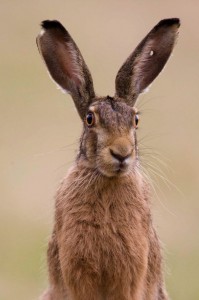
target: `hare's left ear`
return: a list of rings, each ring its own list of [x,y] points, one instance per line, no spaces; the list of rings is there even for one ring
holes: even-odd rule
[[[159,22],[140,43],[122,66],[119,71],[116,77],[116,96],[124,99],[124,100],[128,105],[133,106],[139,94],[145,90],[152,82],[156,78],[163,68],[167,61],[173,49],[176,39],[178,33],[178,29],[180,25],[179,19],[175,18],[171,19],[165,19]]]
[[[55,20],[51,21],[47,20],[42,22],[42,29],[41,33],[37,36],[37,43],[39,51],[43,58],[45,62],[49,72],[52,78],[58,85],[63,90],[70,93],[73,99],[80,116],[82,119],[85,117],[87,110],[95,95],[94,91],[92,78],[87,66],[77,46],[68,32],[61,23]]]

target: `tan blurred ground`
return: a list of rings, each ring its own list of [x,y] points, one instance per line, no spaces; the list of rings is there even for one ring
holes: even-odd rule
[[[16,1],[0,0],[0,173],[0,300],[21,300],[36,299],[47,284],[47,276],[45,268],[45,255],[48,235],[50,234],[53,215],[53,197],[60,180],[73,160],[78,144],[78,140],[81,130],[81,124],[70,97],[60,93],[49,79],[36,47],[35,38],[39,30],[39,23],[44,19],[58,19],[65,25],[79,46],[93,75],[96,91],[100,94],[114,94],[114,80],[117,70],[136,45],[144,36],[160,19],[170,17],[180,17],[182,22],[178,44],[165,70],[152,86],[149,93],[140,97],[139,106],[142,113],[139,133],[139,138],[145,137],[141,148],[146,162],[156,164],[157,169],[162,170],[170,183],[166,184],[159,177],[155,179],[157,195],[153,201],[153,210],[159,234],[165,246],[167,286],[172,299],[179,300],[195,300],[199,299],[199,181],[199,1],[159,1],[155,0],[145,1],[98,1],[94,0],[74,1]],[[158,157],[166,163],[167,168],[153,158],[155,152],[161,153]]]

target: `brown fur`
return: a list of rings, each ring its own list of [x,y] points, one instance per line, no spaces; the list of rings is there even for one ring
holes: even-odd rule
[[[116,86],[116,94],[114,98],[108,96],[103,98],[95,97],[90,74],[77,47],[67,32],[58,21],[47,21],[43,22],[44,33],[38,37],[37,42],[42,55],[52,76],[62,88],[67,88],[72,96],[83,122],[83,132],[80,141],[80,147],[76,161],[61,184],[56,196],[54,228],[48,249],[48,261],[50,288],[42,296],[41,300],[167,300],[162,271],[162,260],[159,240],[153,226],[150,209],[150,189],[141,172],[136,134],[136,109],[132,107],[134,103],[133,92],[140,93],[158,74],[170,55],[176,37],[176,33],[179,23],[179,19],[169,19],[161,22],[153,29],[136,49],[131,59],[127,61],[117,75]],[[158,54],[162,65],[151,70],[147,71],[153,64],[145,58],[153,42],[156,46],[156,51],[165,47],[165,39],[171,42],[162,56]],[[86,120],[88,113],[92,115],[94,122],[90,126]],[[130,85],[125,85],[125,90],[122,90],[127,74]],[[161,44],[160,33],[165,34]],[[73,50],[68,51],[68,43],[72,46]],[[139,60],[144,55],[146,63],[145,67],[143,59]],[[80,61],[73,58],[81,57]],[[52,51],[50,45],[54,43]]]

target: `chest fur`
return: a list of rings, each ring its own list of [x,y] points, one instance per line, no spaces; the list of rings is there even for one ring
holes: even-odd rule
[[[122,266],[121,273],[127,268],[135,269],[135,264],[142,265],[148,254],[148,235],[150,215],[148,204],[141,190],[135,190],[133,182],[120,182],[120,184],[110,181],[108,184],[98,187],[94,184],[88,185],[86,189],[86,183],[81,188],[75,189],[74,186],[69,187],[63,186],[59,194],[56,212],[57,234],[61,249],[60,250],[62,260],[67,261],[73,261],[75,256],[77,258],[76,267],[82,260],[88,269],[93,267],[100,274],[104,274],[111,270],[117,270],[118,263]]]

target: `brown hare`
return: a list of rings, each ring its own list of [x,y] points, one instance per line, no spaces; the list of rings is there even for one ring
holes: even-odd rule
[[[162,269],[162,261],[160,245],[157,235],[154,229],[150,209],[150,188],[140,170],[136,130],[139,118],[137,111],[134,106],[138,96],[147,88],[162,70],[172,51],[177,37],[180,24],[179,18],[161,20],[140,43],[119,70],[116,77],[115,86],[116,91],[114,96],[98,97],[95,93],[91,75],[77,46],[65,28],[57,21],[51,21],[47,20],[42,22],[42,30],[37,39],[37,45],[51,76],[61,89],[71,94],[83,124],[83,131],[80,141],[79,151],[76,160],[64,179],[59,189],[56,197],[54,229],[48,248],[48,263],[50,287],[40,299],[47,300],[164,300],[169,299],[165,290]]]

